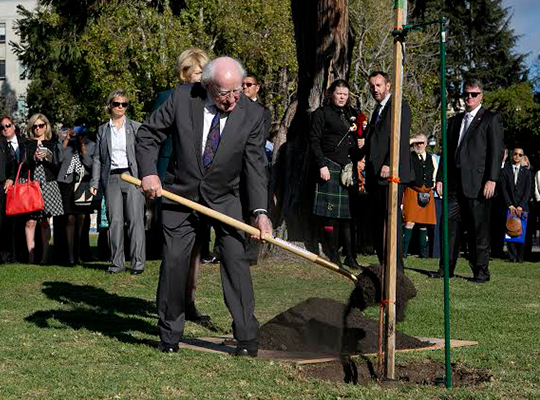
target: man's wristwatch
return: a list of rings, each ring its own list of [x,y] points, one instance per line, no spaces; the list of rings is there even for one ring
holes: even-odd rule
[[[268,215],[267,211],[263,209],[260,209],[253,211],[253,213],[252,213],[254,218],[256,218],[260,215]]]

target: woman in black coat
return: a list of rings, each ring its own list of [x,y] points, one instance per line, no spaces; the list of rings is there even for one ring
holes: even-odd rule
[[[356,127],[353,123],[357,114],[349,105],[349,84],[344,80],[340,79],[333,82],[328,90],[328,94],[326,104],[315,111],[313,116],[310,135],[310,145],[315,161],[319,178],[317,184],[313,212],[319,218],[323,233],[325,251],[332,262],[341,265],[341,261],[338,253],[339,243],[343,245],[345,256],[344,264],[353,268],[360,268],[353,254],[351,226],[351,212],[349,198],[359,188],[351,180],[348,185],[342,183],[340,176],[344,167],[349,165],[352,177],[356,170],[355,166],[358,159],[358,143],[353,135]]]
[[[28,176],[28,170],[30,174],[30,179],[39,181],[44,203],[44,210],[26,214],[25,234],[28,252],[28,262],[31,264],[35,262],[35,231],[38,221],[41,227],[42,249],[41,264],[47,263],[47,257],[51,235],[49,217],[63,214],[63,208],[62,201],[56,180],[58,160],[56,141],[52,139],[52,130],[48,119],[42,114],[34,114],[29,120],[28,127],[30,140],[26,144],[24,160],[20,175],[25,180]]]

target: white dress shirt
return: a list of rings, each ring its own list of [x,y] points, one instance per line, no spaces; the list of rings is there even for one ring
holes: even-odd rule
[[[385,97],[380,103],[379,116],[380,116],[382,112],[389,100],[391,96],[391,95],[389,92]]]
[[[8,146],[10,145],[13,149],[15,153],[18,162],[19,160],[20,162],[20,152],[18,140],[16,135],[15,135],[10,139],[8,141]]]
[[[218,111],[218,110],[214,103],[211,99],[207,99],[205,103],[204,110],[204,121],[202,141],[201,155],[204,154],[204,151],[209,133],[211,127],[212,121]],[[220,135],[222,133],[228,118],[228,113],[223,113],[220,119]]]
[[[121,127],[117,129],[112,119],[109,121],[111,132],[111,146],[112,150],[111,159],[111,170],[118,169],[128,168],[129,164],[127,156],[127,150],[126,127],[126,120],[124,117]]]
[[[511,167],[513,168],[514,182],[515,186],[517,183],[520,167],[520,164],[515,164]]]
[[[466,112],[463,118],[461,125],[459,138],[458,143],[458,148],[464,136],[478,112],[482,105],[480,104],[473,110],[469,112]]]

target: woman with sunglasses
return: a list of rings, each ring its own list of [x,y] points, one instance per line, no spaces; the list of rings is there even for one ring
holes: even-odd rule
[[[28,261],[31,265],[36,262],[35,249],[35,232],[38,222],[41,228],[42,248],[41,263],[45,265],[48,261],[48,252],[51,235],[49,217],[63,215],[63,204],[56,178],[58,171],[58,158],[56,142],[52,140],[52,130],[48,118],[38,113],[31,116],[28,123],[29,140],[26,146],[26,152],[21,170],[20,176],[24,179],[28,176],[26,172],[30,171],[32,180],[39,180],[44,202],[44,211],[27,214],[27,220],[25,226],[25,233],[28,252]]]
[[[120,175],[125,172],[133,176],[138,176],[138,169],[135,157],[135,147],[136,135],[141,123],[129,119],[126,114],[129,103],[127,93],[122,89],[117,89],[110,94],[107,100],[107,110],[110,116],[109,121],[99,127],[93,156],[92,177],[90,184],[92,193],[96,195],[100,187],[104,192],[107,218],[109,223],[109,240],[111,252],[111,264],[107,272],[114,274],[125,271],[124,241],[124,220],[127,224],[130,246],[132,275],[138,275],[142,273],[145,267],[146,258],[144,220],[144,196],[138,188],[122,180]]]

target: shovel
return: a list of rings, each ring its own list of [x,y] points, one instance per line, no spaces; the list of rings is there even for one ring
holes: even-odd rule
[[[228,225],[234,228],[245,232],[256,237],[260,235],[260,230],[252,226],[228,216],[218,212],[200,204],[165,190],[162,190],[162,196],[170,200],[181,204],[198,212]],[[356,284],[358,283],[358,278],[348,271],[329,261],[322,258],[315,254],[281,239],[270,236],[264,237],[265,241],[281,248],[315,263],[323,267],[348,278]],[[126,173],[122,173],[121,178],[127,182],[140,187],[142,181]]]

